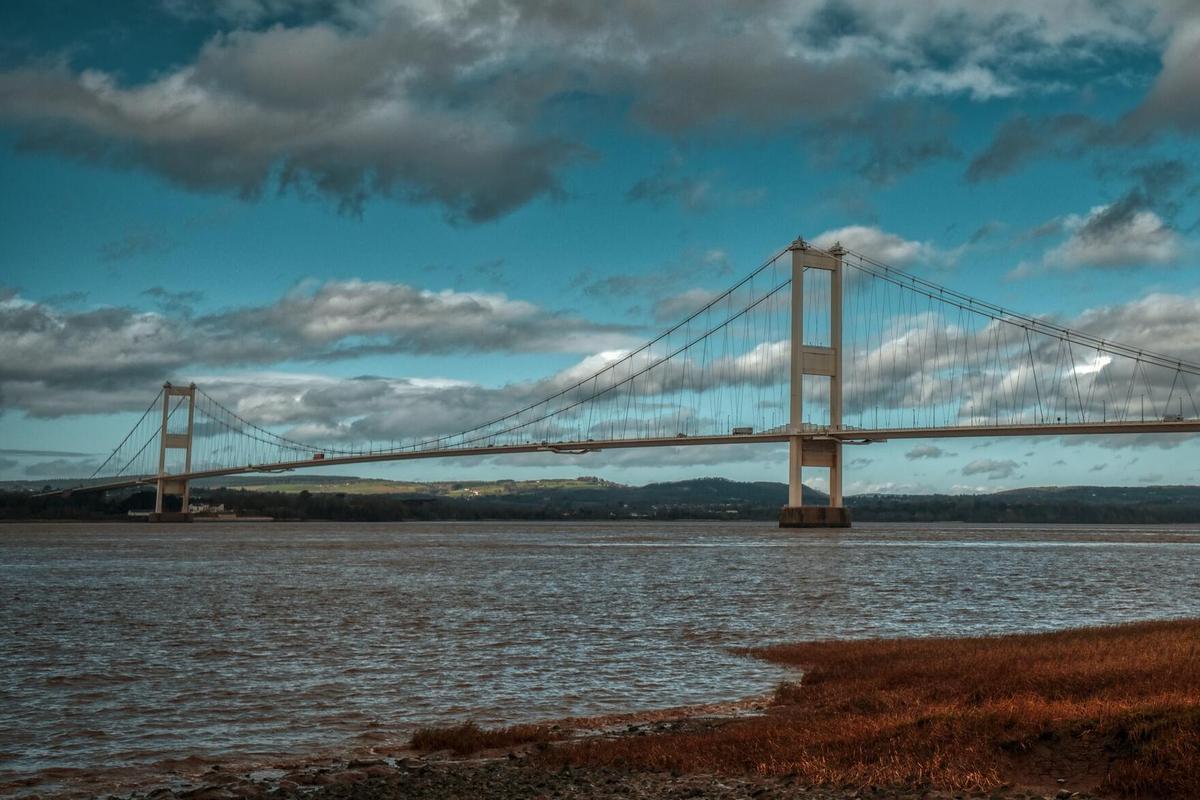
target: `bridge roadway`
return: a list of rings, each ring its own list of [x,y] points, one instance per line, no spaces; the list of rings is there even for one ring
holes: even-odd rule
[[[307,468],[431,458],[466,457],[519,453],[550,452],[562,454],[578,454],[603,450],[649,447],[750,444],[788,441],[794,435],[784,430],[775,430],[752,434],[548,442],[407,451],[391,451],[263,464],[254,464],[158,476],[152,475],[132,477],[124,480],[85,485],[43,493],[48,494],[101,491],[155,484],[162,477],[178,480],[193,480],[244,474],[284,472]],[[837,440],[847,444],[870,444],[895,439],[1125,434],[1148,433],[1200,433],[1200,420],[1154,420],[1156,421],[989,425],[946,427],[917,427],[905,429],[807,429],[797,435],[802,439],[815,442]]]

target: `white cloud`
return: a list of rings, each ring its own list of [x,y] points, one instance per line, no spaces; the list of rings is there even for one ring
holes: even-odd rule
[[[351,280],[326,282],[298,288],[274,303],[199,316],[188,313],[151,312],[109,307],[74,312],[11,295],[0,302],[0,393],[4,406],[47,416],[88,412],[99,413],[142,405],[148,389],[200,366],[268,365],[288,360],[331,361],[378,353],[547,352],[582,352],[626,346],[637,341],[625,327],[594,323],[575,316],[552,312],[530,303],[491,293],[422,290],[405,284]]]
[[[905,458],[909,460],[931,459],[935,459],[954,456],[954,453],[950,453],[935,445],[927,444],[921,444],[915,446],[905,453]]]
[[[877,227],[856,225],[824,231],[811,240],[815,246],[826,250],[840,243],[842,247],[891,266],[905,267],[920,263],[943,265],[954,260],[957,255],[941,250],[931,243],[906,239],[896,234],[884,231]]]
[[[1070,269],[1082,267],[1115,268],[1134,266],[1172,264],[1179,259],[1183,250],[1183,239],[1154,211],[1147,209],[1122,209],[1116,204],[1093,207],[1085,216],[1071,215],[1065,218],[1064,225],[1069,234],[1067,240],[1046,253],[1044,263],[1051,267]]]
[[[962,467],[961,473],[963,476],[984,475],[990,480],[998,480],[1013,477],[1020,466],[1017,462],[1007,459],[1002,460],[990,459],[979,459],[970,462]]]

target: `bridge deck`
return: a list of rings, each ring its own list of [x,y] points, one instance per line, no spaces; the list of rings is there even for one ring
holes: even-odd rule
[[[786,431],[778,430],[753,434],[658,438],[570,441],[406,451],[393,451],[263,464],[257,464],[173,474],[170,478],[192,480],[246,474],[283,472],[308,468],[433,458],[474,457],[504,454],[544,452],[575,454],[611,449],[787,442],[794,435]],[[895,439],[1124,434],[1139,433],[1200,433],[1200,420],[1157,420],[1153,421],[994,425],[876,430],[872,429],[806,430],[798,434],[804,440],[837,440],[846,443],[875,443]],[[159,477],[151,475],[75,487],[42,494],[65,494],[84,491],[101,491],[155,484]]]

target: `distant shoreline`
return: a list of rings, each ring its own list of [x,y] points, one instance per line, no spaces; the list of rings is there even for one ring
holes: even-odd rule
[[[269,517],[282,521],[378,522],[429,521],[572,520],[590,522],[609,520],[744,520],[777,521],[780,508],[787,503],[787,487],[781,483],[732,481],[715,477],[629,487],[590,477],[533,481],[470,481],[417,484],[369,479],[326,477],[318,481],[286,477],[258,479],[257,483],[193,487],[192,501],[246,517]],[[1081,486],[1016,489],[987,494],[936,495],[862,494],[845,498],[854,522],[914,523],[1045,524],[1200,524],[1200,485],[1118,487]],[[130,510],[143,511],[154,506],[150,489],[106,495],[83,493],[64,497],[36,497],[26,489],[0,489],[0,519],[25,521],[35,519],[95,521],[106,518],[124,522]],[[827,496],[806,488],[804,503],[821,506],[828,501]]]

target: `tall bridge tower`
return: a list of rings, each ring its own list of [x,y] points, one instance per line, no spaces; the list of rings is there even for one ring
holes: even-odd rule
[[[842,443],[834,438],[804,440],[801,435],[806,432],[803,419],[805,388],[805,376],[821,376],[820,385],[827,387],[828,429],[833,432],[842,430],[842,385],[843,379],[842,350],[842,287],[844,250],[839,244],[827,251],[813,249],[802,239],[797,239],[789,248],[792,255],[790,355],[790,381],[788,503],[780,512],[780,527],[850,527],[850,516],[843,504],[842,479]],[[828,273],[829,299],[827,339],[828,345],[806,343],[805,338],[804,309],[806,275],[817,275],[814,271]],[[829,506],[807,506],[803,504],[801,476],[804,466],[829,468]]]
[[[189,521],[190,487],[188,477],[172,477],[167,470],[169,465],[168,456],[170,451],[183,451],[182,473],[186,475],[192,471],[192,446],[196,398],[196,387],[194,383],[186,387],[174,386],[169,382],[164,384],[162,395],[162,419],[159,443],[158,471],[156,482],[155,508],[151,521]],[[165,510],[164,501],[168,495],[179,497],[181,506],[178,512]],[[187,403],[186,417],[181,416],[182,430],[172,429],[172,423],[183,402]],[[172,398],[178,398],[172,408]]]

